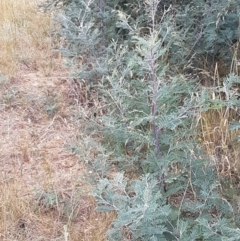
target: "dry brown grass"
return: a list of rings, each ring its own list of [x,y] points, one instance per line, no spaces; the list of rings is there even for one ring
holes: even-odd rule
[[[85,180],[87,174],[84,166],[86,154],[78,155],[72,153],[68,147],[78,143],[83,151],[87,148],[86,152],[91,153],[90,147],[85,146],[80,128],[84,121],[75,120],[77,116],[84,118],[87,111],[82,107],[82,103],[78,105],[74,104],[74,97],[72,81],[53,76],[48,78],[39,73],[22,73],[20,79],[14,79],[1,86],[0,97],[1,95],[0,138],[0,190],[2,194],[0,198],[0,232],[2,240],[66,240],[70,241],[89,240],[105,240],[105,234],[115,214],[103,214],[95,212],[95,204],[90,194],[91,188]]]
[[[232,178],[233,181],[239,183],[238,177],[240,173],[240,166],[239,162],[240,154],[240,144],[237,140],[239,136],[240,132],[237,130],[229,130],[229,124],[234,120],[238,120],[237,107],[235,110],[225,107],[215,110],[210,110],[201,114],[200,121],[200,127],[202,135],[202,143],[206,151],[207,156],[210,158],[211,163],[216,165],[219,175]],[[237,75],[239,74],[239,52],[240,54],[239,42],[232,47],[233,55],[232,63],[231,67],[227,71],[226,69],[222,70],[224,74],[218,71],[219,67],[217,63],[212,73],[208,72],[211,77],[211,82],[213,79],[216,84],[221,85],[222,81],[221,76],[226,76],[229,74],[233,73]],[[212,94],[212,98],[224,99],[224,96],[220,95],[213,90]]]
[[[13,76],[17,74],[20,68],[24,65],[26,69],[40,70],[45,75],[49,75],[53,69],[55,69],[58,65],[58,60],[52,50],[52,43],[51,32],[52,24],[50,16],[43,13],[36,7],[40,0],[20,0],[16,1],[10,0],[1,0],[0,5],[0,67],[1,65],[0,74]]]
[[[35,1],[15,0],[1,0],[0,5],[0,31],[5,34],[0,34],[0,57],[1,75],[7,75],[12,77],[0,82],[0,193],[0,240],[7,241],[43,241],[48,240],[55,241],[59,240],[70,241],[97,241],[106,240],[106,232],[114,217],[115,213],[105,214],[95,212],[95,203],[90,194],[92,188],[85,179],[87,175],[84,164],[85,158],[89,158],[86,153],[91,153],[91,147],[86,147],[83,141],[84,137],[81,131],[84,121],[91,111],[84,103],[85,94],[81,87],[68,77],[68,70],[61,66],[61,58],[52,52],[52,42],[50,34],[51,18],[37,10]],[[86,152],[78,155],[71,152],[71,146],[77,144]]]
[[[236,141],[240,131],[229,131],[229,124],[235,114],[234,112],[225,108],[220,110],[213,110],[203,113],[201,117],[201,123],[202,135],[203,139],[202,142],[205,148],[206,152],[212,163],[216,165],[219,174],[225,176],[230,176],[233,174],[235,175],[240,173],[240,166],[238,161],[240,157],[240,143]]]

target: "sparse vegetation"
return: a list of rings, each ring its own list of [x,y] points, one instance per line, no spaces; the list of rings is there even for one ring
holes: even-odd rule
[[[239,204],[240,167],[239,162],[239,83],[239,5],[237,0],[227,1],[209,1],[189,0],[175,1],[143,0],[136,2],[125,0],[70,0],[22,1],[2,0],[0,6],[0,31],[5,34],[0,35],[0,104],[1,108],[0,125],[1,136],[0,143],[1,172],[0,187],[0,240],[53,240],[75,241],[170,240],[239,240],[240,233]]]
[[[107,230],[115,214],[103,214],[95,212],[95,201],[90,195],[92,187],[86,181],[86,171],[84,165],[77,160],[81,159],[86,160],[86,155],[81,153],[75,154],[67,146],[77,143],[84,136],[79,128],[82,124],[81,117],[88,115],[84,100],[78,101],[86,91],[80,89],[69,76],[69,70],[62,65],[63,60],[60,54],[55,52],[53,29],[53,24],[51,16],[38,7],[40,1],[10,0],[1,0],[0,5],[0,53],[0,106],[1,110],[0,121],[0,160],[1,164],[0,171],[0,240],[9,241],[15,240],[19,241],[56,240],[72,241],[87,240],[105,240]],[[90,153],[92,147],[83,147]]]

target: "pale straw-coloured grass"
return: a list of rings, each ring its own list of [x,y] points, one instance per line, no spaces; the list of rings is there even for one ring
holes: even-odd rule
[[[199,120],[200,132],[202,133],[201,142],[205,149],[207,155],[210,159],[211,163],[216,165],[218,172],[220,176],[230,177],[232,181],[237,183],[239,182],[240,166],[239,162],[240,154],[240,144],[238,140],[240,132],[239,130],[230,130],[229,125],[233,122],[238,120],[238,105],[233,110],[228,107],[223,107],[216,110],[210,110],[202,113]],[[239,74],[239,41],[232,47],[233,55],[232,63],[229,69],[224,69],[224,76],[226,77],[230,74]],[[214,79],[214,82],[221,86],[222,80],[220,77],[218,63],[216,63],[215,69],[212,78],[212,82]],[[220,101],[225,99],[224,93],[220,94],[213,90],[212,92],[212,96],[213,102],[217,97]]]
[[[85,241],[106,240],[106,232],[114,217],[114,213],[105,214],[95,212],[95,203],[90,194],[93,187],[86,181],[87,174],[84,164],[87,158],[92,158],[85,153],[91,153],[91,146],[86,147],[84,143],[84,136],[80,128],[85,125],[84,121],[91,111],[84,103],[85,92],[69,77],[68,70],[61,65],[61,56],[52,51],[51,29],[53,25],[50,16],[40,11],[37,7],[37,1],[17,0],[0,0],[0,77],[6,76],[7,81],[0,81],[0,203],[0,240],[9,241],[40,241],[50,240],[77,241],[81,240]],[[78,145],[82,150],[81,155],[71,152],[71,145]]]
[[[10,0],[1,0],[0,5],[0,74],[12,76],[16,75],[21,67],[28,69],[40,70],[44,75],[48,75],[59,64],[56,57],[56,53],[53,53],[52,48],[51,30],[53,26],[50,15],[48,15],[42,11],[37,7],[40,1],[34,0],[29,1],[25,0],[12,1]]]

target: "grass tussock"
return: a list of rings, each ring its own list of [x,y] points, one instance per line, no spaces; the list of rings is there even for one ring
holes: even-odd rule
[[[2,75],[14,76],[21,68],[39,70],[45,75],[49,75],[50,73],[58,64],[56,57],[52,50],[51,30],[52,26],[51,17],[47,15],[37,8],[37,7],[40,2],[39,0],[33,0],[29,1],[25,0],[20,0],[16,1],[12,0],[1,0],[0,5],[0,64],[1,68],[0,73]]]
[[[212,163],[216,165],[220,175],[229,176],[234,173],[236,174],[240,172],[240,166],[237,161],[240,157],[240,152],[238,139],[239,131],[229,131],[229,121],[234,117],[234,112],[226,109],[222,109],[220,110],[210,111],[202,113],[201,120],[201,126],[203,137],[203,142],[207,155],[210,159]]]
[[[202,112],[200,120],[200,130],[202,134],[201,142],[205,149],[207,156],[209,157],[212,164],[216,165],[219,175],[222,176],[229,177],[232,181],[237,183],[239,182],[238,177],[240,173],[240,165],[238,161],[240,156],[239,130],[230,130],[229,125],[238,119],[238,109],[232,109],[228,107],[222,107],[215,110],[211,110],[204,112]],[[231,65],[228,69],[224,68],[220,69],[222,71],[220,74],[218,64],[217,62],[214,71],[210,72],[205,70],[211,76],[211,83],[207,85],[216,85],[221,86],[222,78],[227,76],[230,74],[239,75],[239,52],[240,54],[239,41],[232,48],[233,56]],[[225,98],[225,95],[221,95],[221,93],[216,93],[213,89],[212,96],[213,101],[217,98],[221,100]]]

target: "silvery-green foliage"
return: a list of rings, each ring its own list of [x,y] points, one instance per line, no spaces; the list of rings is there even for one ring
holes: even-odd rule
[[[111,230],[108,231],[109,240],[127,240],[126,237],[131,237],[131,240],[166,240],[165,233],[172,235],[171,226],[168,228],[168,223],[172,212],[170,206],[163,204],[167,201],[159,191],[157,182],[149,175],[144,176],[141,180],[137,180],[130,184],[126,178],[125,179],[122,173],[119,173],[115,175],[114,179],[110,181],[106,179],[101,180],[98,185],[96,192],[95,197],[98,202],[97,210],[101,211],[112,210],[117,211],[118,217],[114,222]]]
[[[230,76],[224,80],[222,85],[214,89],[200,87],[194,79],[177,73],[179,66],[184,66],[194,54],[218,54],[219,46],[229,47],[235,36],[235,29],[229,26],[233,16],[235,26],[235,10],[230,11],[230,5],[236,6],[236,1],[173,1],[173,6],[169,5],[169,1],[145,0],[137,2],[126,0],[105,1],[97,0],[68,0],[64,1],[52,0],[55,4],[63,2],[60,18],[61,27],[59,34],[65,41],[62,51],[74,65],[79,60],[83,61],[76,76],[98,83],[98,91],[107,113],[102,117],[97,117],[96,125],[104,147],[98,156],[88,163],[93,173],[94,183],[98,182],[94,195],[98,203],[97,207],[98,211],[115,211],[117,216],[108,233],[109,240],[185,240],[239,240],[239,230],[237,225],[238,205],[234,205],[222,194],[215,168],[208,165],[200,146],[196,146],[197,133],[197,119],[201,112],[225,108],[236,109],[239,104],[237,88],[239,81],[238,76]],[[134,170],[138,177],[128,179],[129,170]],[[236,120],[229,128],[235,131],[239,125]],[[226,98],[213,98],[213,93],[218,93]],[[176,207],[169,199],[177,199]],[[230,44],[224,45],[226,35]],[[114,178],[110,180],[111,172],[113,167]],[[222,31],[225,37],[220,37]],[[212,8],[205,8],[210,4]]]
[[[191,130],[191,122],[194,118],[190,112],[191,94],[196,87],[193,82],[180,75],[173,77],[167,74],[168,67],[165,60],[165,56],[171,45],[164,46],[164,40],[174,32],[168,24],[168,18],[162,22],[155,25],[154,29],[151,29],[149,34],[143,37],[139,36],[133,34],[131,41],[135,48],[127,46],[119,45],[115,42],[112,46],[112,56],[109,60],[108,65],[112,71],[103,78],[102,86],[102,90],[109,114],[104,119],[104,125],[103,130],[111,147],[115,147],[115,153],[119,156],[122,147],[130,148],[132,152],[143,153],[138,160],[138,166],[139,164],[145,173],[152,172],[158,173],[162,171],[161,169],[167,170],[169,165],[176,163],[181,163],[183,169],[189,164],[188,159],[188,153],[191,147],[192,138],[195,134],[194,131],[189,132],[189,127]],[[151,152],[156,148],[156,142],[160,142],[157,147],[161,153],[161,159],[156,155],[156,151]],[[153,133],[154,125],[159,130],[159,137],[156,137]],[[155,14],[151,12],[151,5],[149,5],[149,14]],[[125,17],[121,23],[127,25],[130,23],[125,23]],[[153,114],[153,107],[158,111]],[[153,19],[152,15],[148,18]],[[136,32],[132,26],[133,32]]]
[[[219,195],[215,180],[213,171],[209,168],[205,174],[199,170],[193,170],[193,176],[198,172],[198,177],[193,178],[193,183],[199,193],[197,193],[198,200],[193,201],[182,196],[183,207],[176,207],[166,204],[167,194],[160,192],[158,183],[152,175],[148,174],[143,176],[138,180],[130,180],[124,177],[123,173],[116,173],[112,180],[104,179],[100,180],[94,193],[95,198],[98,202],[97,211],[114,211],[118,214],[108,233],[108,240],[178,240],[186,241],[197,240],[228,240],[238,240],[240,231],[230,219],[235,215],[230,203]],[[206,174],[210,175],[210,180],[206,179]],[[216,211],[222,215],[215,215]]]
[[[109,148],[112,147],[117,157],[121,154],[121,148],[128,147],[138,157],[133,164],[140,165],[144,174],[142,181],[151,173],[156,185],[150,185],[152,194],[148,206],[156,207],[159,212],[139,214],[139,210],[144,210],[145,204],[135,199],[139,193],[137,188],[144,190],[144,185],[134,186],[135,182],[122,178],[120,183],[112,185],[112,181],[106,180],[98,185],[98,202],[100,208],[116,211],[118,216],[109,232],[110,240],[211,240],[231,238],[237,240],[239,232],[233,224],[225,219],[230,217],[234,212],[231,204],[222,198],[216,180],[216,170],[211,167],[202,169],[205,161],[201,156],[201,151],[197,149],[195,142],[196,136],[194,120],[198,115],[198,111],[203,111],[202,106],[207,107],[206,103],[210,101],[205,95],[204,104],[195,99],[193,92],[200,92],[195,83],[186,77],[178,76],[173,77],[168,75],[168,67],[164,57],[172,45],[163,45],[163,39],[168,39],[164,34],[172,34],[172,30],[169,26],[169,32],[164,28],[163,35],[161,26],[167,26],[167,22],[160,22],[145,36],[133,35],[131,39],[133,44],[128,46],[114,44],[110,60],[108,65],[113,71],[103,78],[103,94],[108,107],[109,114],[104,118],[104,126],[103,130],[108,138]],[[192,198],[183,197],[179,209],[170,208],[165,202],[161,202],[156,206],[154,195],[167,196],[190,188],[196,197]],[[160,129],[159,138],[159,147],[161,154],[160,159],[155,150],[157,139],[153,132],[153,125]],[[165,181],[169,185],[166,194],[162,192],[159,173],[164,173]],[[175,175],[169,171],[169,167],[177,165],[181,172]],[[166,207],[169,211],[167,215],[169,219],[163,216],[158,216]],[[133,194],[133,199],[128,195],[127,187],[131,189]],[[129,161],[130,157],[124,157],[117,162]],[[215,218],[213,214],[216,210],[222,214]],[[153,114],[152,109],[154,104],[158,112]],[[125,16],[120,24],[127,25]],[[123,170],[129,165],[121,165],[119,170]],[[114,187],[121,187],[122,182],[124,188],[120,191]],[[221,107],[226,106],[227,101],[222,101]],[[123,210],[117,206],[118,202],[124,207]],[[227,225],[225,229],[220,228],[223,223]],[[215,109],[214,105],[210,104],[209,109]],[[220,102],[215,101],[215,105],[219,106]],[[99,198],[103,194],[106,199]],[[186,213],[190,215],[188,219]]]
[[[175,20],[176,27],[180,30],[183,42],[173,46],[173,51],[177,52],[177,54],[170,59],[177,65],[177,61],[189,60],[194,55],[196,63],[202,57],[206,58],[209,62],[214,63],[214,61],[224,60],[229,66],[232,56],[230,49],[233,44],[236,43],[239,37],[239,17],[240,9],[238,0],[229,1],[215,0],[200,0],[192,1],[186,0],[188,1],[176,1],[173,7],[176,15]]]
[[[112,21],[114,15],[109,11],[105,11],[105,5],[100,4],[101,1],[93,0],[83,0],[51,1],[49,0],[49,5],[54,5],[62,10],[56,12],[55,20],[60,27],[56,34],[61,42],[62,45],[59,50],[67,61],[66,64],[74,69],[73,77],[79,80],[87,80],[89,84],[96,83],[107,70],[106,57],[106,42],[109,37],[108,32],[112,32],[112,29],[106,27],[107,23]]]
[[[229,74],[231,75],[227,76],[222,80],[222,84],[216,87],[214,87],[208,88],[204,87],[198,92],[198,96],[196,98],[197,103],[199,106],[201,111],[215,110],[219,110],[226,107],[226,111],[233,110],[238,114],[238,107],[240,103],[239,97],[240,97],[239,91],[240,77],[234,74]]]
[[[171,27],[176,30],[169,35],[163,34],[163,29],[168,30],[163,21],[161,24],[162,32],[162,36],[165,36],[164,45],[173,42],[169,50],[168,59],[169,63],[174,64],[174,66],[170,66],[172,71],[180,70],[187,66],[198,67],[199,58],[205,57],[211,63],[223,59],[229,64],[232,57],[230,47],[239,39],[239,14],[240,12],[238,0],[227,1],[217,0],[190,0],[172,1],[160,0],[155,9],[154,17],[156,21],[160,22],[167,10]],[[126,44],[134,34],[142,37],[149,33],[149,29],[152,19],[150,18],[151,10],[148,6],[152,2],[143,0],[139,1],[123,0],[47,0],[45,4],[49,9],[52,5],[61,9],[62,17],[58,19],[62,27],[59,36],[68,42],[63,51],[68,56],[77,59],[77,57],[90,58],[87,62],[93,64],[94,68],[90,69],[101,69],[105,64],[100,64],[104,59],[105,54],[104,47],[108,47],[112,40],[116,41],[120,44]],[[89,72],[89,79],[93,80],[102,76],[103,72],[99,74],[93,73],[86,66],[85,73],[81,75],[87,79]],[[100,60],[97,62],[92,56]]]

